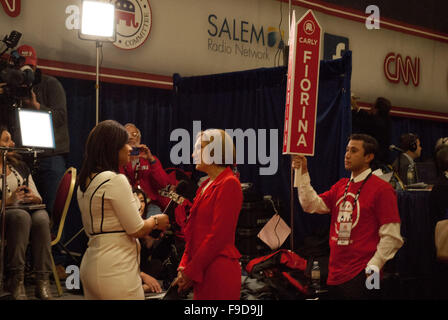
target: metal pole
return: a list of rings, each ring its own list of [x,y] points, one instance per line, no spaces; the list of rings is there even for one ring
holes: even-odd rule
[[[291,228],[290,243],[290,247],[293,252],[294,250],[294,171],[292,167],[292,157],[290,157],[291,162],[290,163],[290,222]]]
[[[96,83],[95,87],[96,91],[96,125],[98,124],[99,120],[99,53],[101,45],[100,41],[96,41]]]
[[[288,14],[289,18],[288,31],[291,25],[291,0],[289,0],[289,9]]]
[[[0,296],[5,296],[6,294],[4,290],[4,280],[3,282],[4,274],[4,261],[5,239],[5,227],[6,205],[6,158],[7,150],[0,150],[1,154],[2,162],[2,175],[1,173],[2,181],[2,187],[1,220],[1,238],[0,261]]]

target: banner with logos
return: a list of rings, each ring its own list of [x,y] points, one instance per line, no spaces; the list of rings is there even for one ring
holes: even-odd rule
[[[116,43],[103,43],[101,67],[125,72],[134,82],[143,82],[134,78],[139,74],[148,74],[171,77],[174,73],[189,76],[221,73],[284,65],[283,49],[289,38],[289,19],[288,4],[275,0],[182,0],[113,0],[116,6],[118,39]],[[368,28],[362,19],[369,16],[362,12],[359,19],[346,19],[347,14],[334,8],[324,11],[325,3],[317,5],[310,3],[308,7],[315,7],[314,14],[332,40],[324,45],[326,57],[338,58],[344,50],[350,49],[353,53],[352,90],[360,97],[362,102],[373,103],[378,96],[388,97],[394,106],[433,112],[447,112],[448,108],[448,39],[448,35],[428,36],[428,32],[403,33],[380,22],[379,29]],[[95,42],[78,39],[81,0],[42,0],[36,1],[0,0],[0,39],[15,29],[23,34],[20,44],[33,45],[40,59],[51,62],[52,66],[41,64],[49,73],[54,64],[67,66],[65,71],[57,69],[63,74],[66,70],[70,76],[84,74],[96,65]],[[308,9],[304,6],[292,5],[298,16],[302,16]],[[303,1],[292,1],[297,4]]]

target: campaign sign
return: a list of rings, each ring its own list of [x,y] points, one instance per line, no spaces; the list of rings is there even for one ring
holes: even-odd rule
[[[21,0],[0,0],[0,2],[2,5],[5,12],[11,17],[16,17],[20,14],[21,8]]]
[[[285,112],[285,126],[284,135],[283,154],[293,154],[314,155],[315,137],[317,109],[320,57],[321,34],[322,30],[312,11],[308,10],[297,23],[294,14],[290,34],[290,49],[290,59],[288,69],[288,79]]]

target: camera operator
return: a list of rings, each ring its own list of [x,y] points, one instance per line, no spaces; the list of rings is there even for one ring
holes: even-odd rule
[[[42,74],[40,82],[34,85],[31,91],[31,97],[22,99],[23,107],[36,110],[51,111],[52,113],[55,142],[55,149],[46,151],[39,155],[39,164],[35,176],[36,184],[51,215],[58,185],[66,169],[66,156],[69,151],[69,138],[67,117],[66,98],[64,89],[59,81],[54,77]],[[35,49],[28,45],[22,45],[16,49],[20,55],[25,58],[25,64],[31,67],[35,73],[37,66],[37,57]]]

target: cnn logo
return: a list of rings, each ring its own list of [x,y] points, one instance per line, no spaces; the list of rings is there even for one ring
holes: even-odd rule
[[[386,57],[384,61],[384,72],[386,77],[390,82],[394,83],[398,83],[402,79],[405,85],[408,85],[411,79],[415,87],[419,86],[420,71],[420,58],[418,57],[414,58],[414,62],[408,55],[404,58],[399,54],[393,53],[389,53]]]

